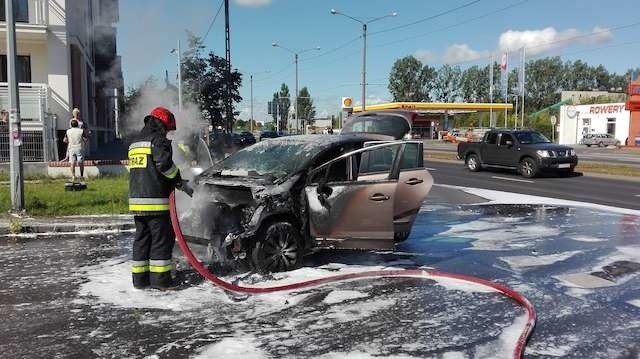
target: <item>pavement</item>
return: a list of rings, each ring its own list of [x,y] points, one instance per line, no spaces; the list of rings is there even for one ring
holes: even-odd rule
[[[231,358],[309,357],[316,358],[373,357],[432,358],[508,358],[522,326],[523,311],[511,301],[477,287],[451,282],[412,278],[351,281],[291,292],[247,297],[230,296],[202,280],[192,269],[178,264],[176,275],[184,284],[184,289],[176,292],[143,291],[131,289],[128,259],[133,237],[132,233],[90,233],[80,236],[58,235],[0,240],[0,311],[5,323],[0,329],[0,352],[4,358],[58,357]],[[540,200],[538,205],[500,205],[502,193],[492,192],[489,205],[483,197],[454,188],[437,185],[421,209],[409,239],[398,246],[395,252],[321,250],[304,258],[304,267],[294,271],[264,276],[253,274],[231,274],[226,278],[247,285],[274,285],[310,278],[370,269],[424,266],[485,278],[510,286],[525,295],[537,309],[538,323],[525,352],[525,358],[578,357],[599,358],[637,358],[640,352],[640,216],[590,208],[566,206],[552,200]]]

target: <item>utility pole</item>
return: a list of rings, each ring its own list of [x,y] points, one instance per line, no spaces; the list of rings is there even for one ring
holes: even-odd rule
[[[367,23],[363,23],[362,25],[363,29],[363,48],[362,71],[362,95],[361,93],[362,99],[362,111],[365,111],[366,95],[366,50],[367,48],[366,43],[367,27]]]
[[[226,122],[227,132],[230,133],[232,132],[233,124],[233,116],[231,94],[231,63],[230,40],[230,34],[229,11],[229,0],[225,0],[225,36],[226,58],[226,62],[227,66],[226,71],[226,98],[225,105],[226,115]]]
[[[19,90],[16,75],[16,40],[14,10],[13,11],[16,0],[9,0],[5,2],[7,38],[7,67],[9,98],[10,147],[10,170],[11,202],[11,211],[14,213],[21,213],[24,209],[24,189],[23,166],[22,139],[19,97]]]
[[[182,112],[183,106],[182,80],[182,65],[181,67],[182,61],[181,44],[178,38],[177,44],[177,48],[171,50],[170,53],[173,54],[177,53],[178,58],[177,61],[177,70],[178,78],[177,82],[178,92],[178,104],[179,112]],[[168,86],[168,72],[165,78]]]
[[[299,95],[298,88],[298,53],[295,53],[294,59],[295,63],[295,92],[294,105],[295,111],[296,129],[298,133],[299,131],[299,126],[300,126],[298,114],[298,99]]]
[[[372,22],[384,19],[388,17],[394,17],[398,14],[395,12],[366,21],[366,22],[362,20],[346,14],[340,12],[332,8],[329,12],[333,15],[340,15],[355,21],[362,24],[363,49],[362,70],[362,111],[365,111],[366,105],[366,52],[367,46],[366,42],[367,32],[367,25]]]
[[[253,120],[253,115],[254,117],[253,108],[253,74],[250,74],[250,132],[254,133],[253,132],[253,124],[252,126]]]

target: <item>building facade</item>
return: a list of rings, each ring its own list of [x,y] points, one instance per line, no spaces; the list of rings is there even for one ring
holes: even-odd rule
[[[115,137],[118,96],[123,96],[123,83],[120,58],[116,50],[116,40],[119,4],[117,0],[17,0],[16,21],[17,78],[19,83],[21,119],[24,133],[23,150],[25,160],[30,161],[56,160],[65,156],[62,140],[68,127],[72,109],[78,107],[91,132],[90,150],[94,151],[102,144],[112,141]],[[0,108],[8,108],[6,53],[6,30],[4,0],[0,5]],[[0,144],[0,161],[4,160],[4,144]]]
[[[623,145],[628,143],[630,119],[630,112],[625,109],[625,103],[609,103],[605,104],[582,105],[576,106],[560,106],[559,135],[558,139],[560,144],[571,145],[578,144],[583,137],[588,134],[609,134],[614,136]]]

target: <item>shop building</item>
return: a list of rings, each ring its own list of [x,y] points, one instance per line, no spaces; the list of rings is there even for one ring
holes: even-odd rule
[[[585,135],[606,134],[612,135],[622,144],[628,144],[630,124],[630,113],[625,107],[625,103],[615,103],[584,105],[573,106],[569,105],[560,107],[560,117],[558,129],[558,136],[559,144],[570,145],[579,144],[581,140]]]

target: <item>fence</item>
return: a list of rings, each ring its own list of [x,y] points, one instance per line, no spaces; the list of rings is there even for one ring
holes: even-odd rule
[[[22,131],[22,138],[23,160],[30,162],[38,162],[45,161],[45,157],[43,135],[43,131]],[[8,127],[5,125],[0,125],[0,162],[8,162],[10,158],[10,141]]]

